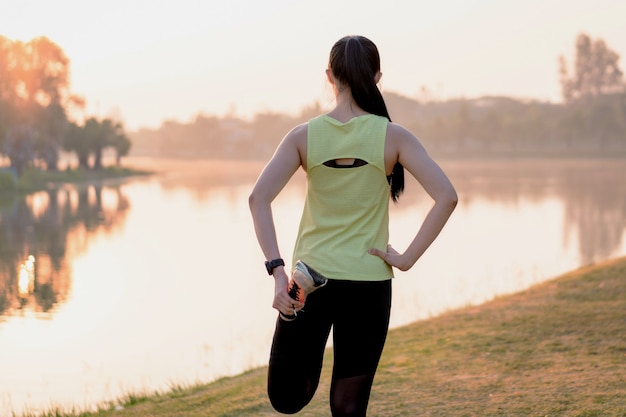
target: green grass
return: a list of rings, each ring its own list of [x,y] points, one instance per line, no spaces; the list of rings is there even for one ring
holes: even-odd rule
[[[575,271],[517,294],[502,297],[480,306],[461,309],[428,320],[390,331],[373,389],[369,410],[370,416],[570,416],[581,417],[604,416],[626,416],[626,257]],[[210,384],[191,387],[178,387],[169,392],[120,399],[123,409],[114,411],[114,405],[104,405],[101,412],[90,414],[49,412],[40,416],[140,416],[163,417],[167,416],[258,417],[279,415],[271,409],[265,394],[266,368],[259,368],[235,377],[225,378]],[[299,416],[329,416],[328,395],[332,353],[327,351],[321,386],[312,402]]]
[[[12,178],[12,175],[8,172],[0,172],[0,192],[5,193],[28,193],[45,189],[56,184],[63,183],[76,183],[118,178],[140,175],[147,175],[151,172],[118,166],[108,166],[98,170],[72,169],[61,171],[47,171],[36,168],[27,168],[15,182]]]

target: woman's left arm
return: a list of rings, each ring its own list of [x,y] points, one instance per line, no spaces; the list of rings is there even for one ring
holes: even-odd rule
[[[401,163],[407,171],[417,179],[427,193],[431,196],[435,202],[427,214],[415,237],[403,253],[399,253],[389,245],[386,251],[373,248],[369,250],[370,254],[378,256],[390,265],[404,271],[411,268],[429,247],[439,234],[457,205],[458,197],[454,188],[447,176],[429,155],[416,137],[406,129],[398,125],[390,125],[388,139],[392,140],[397,146],[397,161]]]

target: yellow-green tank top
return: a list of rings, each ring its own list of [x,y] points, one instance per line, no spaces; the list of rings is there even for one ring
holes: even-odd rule
[[[332,279],[363,281],[378,281],[393,278],[392,268],[380,258],[368,253],[368,249],[373,247],[385,251],[387,246],[389,235],[388,231],[390,190],[386,175],[384,160],[385,141],[388,122],[386,118],[370,114],[356,117],[344,123],[323,114],[309,121],[307,145],[307,194],[294,251],[292,266],[300,259],[325,276]],[[356,167],[331,167],[323,164],[339,158],[360,159],[368,164]]]

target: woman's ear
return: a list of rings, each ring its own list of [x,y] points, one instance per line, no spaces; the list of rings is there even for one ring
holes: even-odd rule
[[[330,84],[334,85],[335,83],[334,78],[332,72],[333,71],[329,68],[330,69],[326,69],[326,75],[328,80]]]
[[[375,81],[377,85],[379,83],[382,76],[382,72],[378,71],[376,75],[375,76]]]

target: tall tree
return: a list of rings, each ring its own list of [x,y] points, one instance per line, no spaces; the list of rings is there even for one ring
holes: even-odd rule
[[[32,127],[28,125],[17,125],[8,129],[5,139],[3,153],[8,156],[11,162],[11,166],[17,175],[20,176],[26,167],[32,164],[35,158],[35,149],[38,138],[38,132]]]
[[[5,152],[7,133],[12,125],[15,112],[14,105],[13,106],[15,91],[13,78],[14,74],[13,68],[15,64],[13,42],[9,39],[0,35],[0,154],[6,154]]]
[[[96,120],[97,126],[95,129],[95,135],[93,136],[94,168],[97,170],[102,168],[102,163],[103,151],[105,148],[113,146],[117,137],[123,133],[122,125],[107,118],[98,123]],[[88,122],[95,119],[91,118]]]
[[[66,151],[73,152],[77,155],[79,167],[86,170],[89,169],[89,158],[92,147],[89,136],[86,134],[84,126],[80,126],[72,122],[71,122],[66,130],[63,143],[63,147]]]
[[[131,142],[127,136],[120,129],[113,137],[111,145],[115,151],[116,155],[116,163],[118,166],[121,165],[121,158],[128,155],[131,148]]]
[[[0,35],[0,103],[5,103],[7,104],[12,102],[16,92],[14,79],[15,73],[14,69],[17,63],[13,41],[5,37]],[[6,113],[1,114],[6,116]],[[0,120],[1,123],[4,120]]]
[[[34,147],[34,157],[43,160],[48,169],[57,169],[60,148],[67,122],[66,105],[75,100],[69,93],[69,61],[60,47],[45,37],[35,38],[28,42],[12,41],[0,35],[0,153],[4,153],[11,159],[11,153],[18,149],[28,149],[32,144],[28,138],[29,143],[21,145],[13,143],[16,139],[37,137]],[[37,132],[33,134],[22,134],[30,129]],[[21,166],[24,162],[20,160],[15,163]],[[12,132],[9,144],[8,132]]]
[[[559,57],[559,71],[563,97],[566,103],[576,99],[593,97],[604,94],[623,92],[625,88],[622,71],[619,66],[619,55],[608,47],[603,39],[592,40],[587,34],[580,33],[576,41],[576,54],[572,72],[568,68],[567,60],[562,56]]]
[[[121,123],[114,122],[110,119],[105,119],[100,121],[93,117],[85,121],[84,127],[72,123],[66,133],[64,143],[64,150],[71,151],[77,153],[80,168],[89,168],[88,162],[90,156],[93,156],[93,169],[101,169],[103,165],[102,162],[103,152],[105,148],[113,147],[116,151],[118,165],[121,157],[127,155],[130,149],[130,142],[125,134]]]
[[[44,106],[51,104],[62,104],[69,96],[69,60],[60,47],[45,37],[37,37],[26,43],[16,42],[18,50],[18,56],[21,56],[21,64],[17,69],[18,88],[24,99],[30,101],[35,101]]]
[[[60,156],[59,151],[62,146],[63,138],[68,127],[69,123],[65,110],[59,103],[52,103],[47,106],[39,108],[38,116],[36,120],[36,124],[40,133],[40,140],[37,144],[36,152],[36,156],[45,163],[47,170],[57,170]]]

